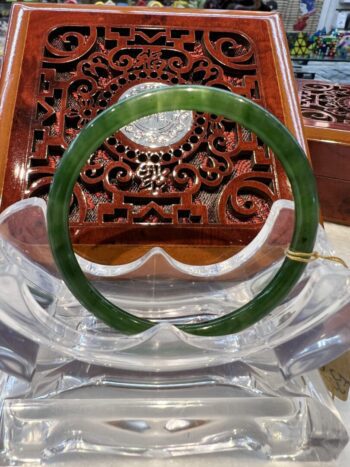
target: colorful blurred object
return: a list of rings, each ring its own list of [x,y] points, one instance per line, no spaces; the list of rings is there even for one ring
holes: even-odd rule
[[[297,34],[288,34],[291,54],[292,57],[302,57],[311,59],[313,58],[317,59],[324,58],[338,58],[345,59],[350,58],[350,33],[342,32],[341,33],[336,29],[334,29],[327,34],[325,29],[322,30],[310,35],[306,33],[300,32]]]
[[[315,0],[300,0],[300,11],[301,15],[293,26],[294,31],[303,31],[307,27],[309,18],[313,15],[314,15],[316,11],[315,6]]]
[[[316,4],[315,0],[300,0],[300,9],[302,14],[308,14],[311,12],[315,11]]]
[[[173,4],[174,7],[177,8],[189,8],[189,6],[190,6],[188,1],[186,0],[175,0]]]
[[[155,8],[162,7],[164,6],[160,1],[156,0],[152,0],[148,3],[148,7]]]
[[[291,49],[291,55],[294,56],[307,56],[309,52],[308,39],[308,35],[304,33],[300,32],[298,35],[296,40],[293,45]]]
[[[345,58],[345,59],[350,57],[350,32],[345,34],[344,34],[342,38],[339,41],[337,48],[337,52],[341,58]]]

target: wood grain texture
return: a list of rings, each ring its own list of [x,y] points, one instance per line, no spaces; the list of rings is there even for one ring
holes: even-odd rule
[[[298,81],[299,89],[299,97],[312,163],[317,179],[323,219],[335,222],[350,225],[350,85],[341,85],[319,81],[302,80]]]
[[[245,96],[265,107],[280,119],[306,149],[294,82],[281,22],[278,15],[257,13],[97,7],[37,5],[14,5],[8,43],[1,83],[3,118],[1,153],[3,186],[1,204],[2,210],[19,199],[32,196],[46,198],[53,174],[66,147],[83,126],[106,107],[116,102],[124,92],[137,84],[155,82],[169,85],[194,83],[220,87]],[[191,128],[176,144],[154,149],[138,145],[121,133],[111,136],[90,159],[75,188],[70,221],[73,242],[84,256],[94,259],[97,244],[109,251],[115,244],[129,245],[129,252],[162,243],[178,252],[181,245],[199,245],[188,260],[200,263],[204,246],[218,248],[217,257],[228,256],[252,240],[264,224],[273,200],[291,197],[290,187],[282,170],[272,153],[252,134],[218,116],[194,114]],[[108,258],[99,247],[99,258]],[[14,77],[9,87],[9,75]]]
[[[350,225],[350,180],[343,180],[335,178],[317,176],[316,178],[322,211],[324,218],[328,221],[346,225]]]

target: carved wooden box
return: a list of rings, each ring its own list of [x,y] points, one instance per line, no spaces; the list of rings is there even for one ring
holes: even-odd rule
[[[280,119],[305,147],[293,78],[282,24],[278,15],[261,13],[146,9],[83,6],[17,5],[13,7],[1,82],[1,210],[20,199],[32,196],[46,198],[52,177],[66,147],[85,124],[110,105],[147,87],[192,83],[219,87],[247,97],[265,107]],[[70,220],[72,239],[78,252],[97,261],[120,262],[133,259],[153,245],[164,245],[175,257],[187,261],[208,263],[228,256],[252,240],[264,224],[274,200],[291,197],[289,184],[273,154],[252,134],[243,128],[218,116],[187,112],[175,112],[151,117],[128,127],[107,139],[85,167],[75,188]]]
[[[306,134],[315,174],[317,179],[322,211],[324,219],[350,225],[350,85],[341,85],[319,81],[299,80],[299,93]]]

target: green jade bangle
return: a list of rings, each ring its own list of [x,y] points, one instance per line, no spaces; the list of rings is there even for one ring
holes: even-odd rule
[[[172,88],[149,91],[116,104],[101,113],[82,130],[66,151],[55,174],[49,197],[47,211],[48,235],[54,259],[65,283],[71,292],[84,307],[107,324],[121,332],[128,334],[140,333],[154,326],[154,322],[134,316],[108,301],[86,278],[77,261],[71,244],[68,219],[70,202],[74,186],[84,165],[90,156],[109,136],[137,119],[159,112],[179,110],[192,110],[225,116],[252,131],[265,143],[269,146],[282,164],[291,184],[295,205],[295,220],[293,237],[290,247],[292,251],[312,253],[318,226],[319,208],[315,180],[309,163],[302,149],[294,138],[280,122],[266,110],[245,98],[227,91],[203,86],[173,86]],[[187,333],[204,336],[216,336],[232,334],[241,331],[259,321],[280,304],[297,282],[305,268],[306,264],[285,258],[279,270],[264,289],[250,302],[222,317],[201,323],[178,325],[178,328]]]

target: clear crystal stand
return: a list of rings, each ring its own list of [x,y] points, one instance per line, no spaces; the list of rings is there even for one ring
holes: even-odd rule
[[[0,350],[2,405],[1,412],[1,444],[3,465],[13,464],[66,461],[77,457],[84,464],[85,455],[101,460],[117,456],[137,456],[140,463],[152,458],[231,451],[233,455],[253,459],[330,460],[336,458],[347,442],[347,433],[320,379],[316,369],[340,355],[350,347],[350,272],[340,265],[321,260],[309,264],[300,282],[284,303],[255,325],[237,334],[210,338],[183,334],[173,324],[212,319],[241,306],[257,294],[278,268],[292,234],[293,204],[284,200],[276,202],[264,227],[256,239],[240,253],[221,263],[208,266],[192,266],[177,262],[157,247],[135,262],[119,266],[103,266],[79,259],[84,270],[106,296],[132,313],[160,322],[155,327],[139,335],[125,336],[109,328],[81,307],[60,279],[50,252],[47,238],[44,201],[33,198],[14,204],[0,216]],[[315,250],[326,255],[332,254],[321,226]]]

